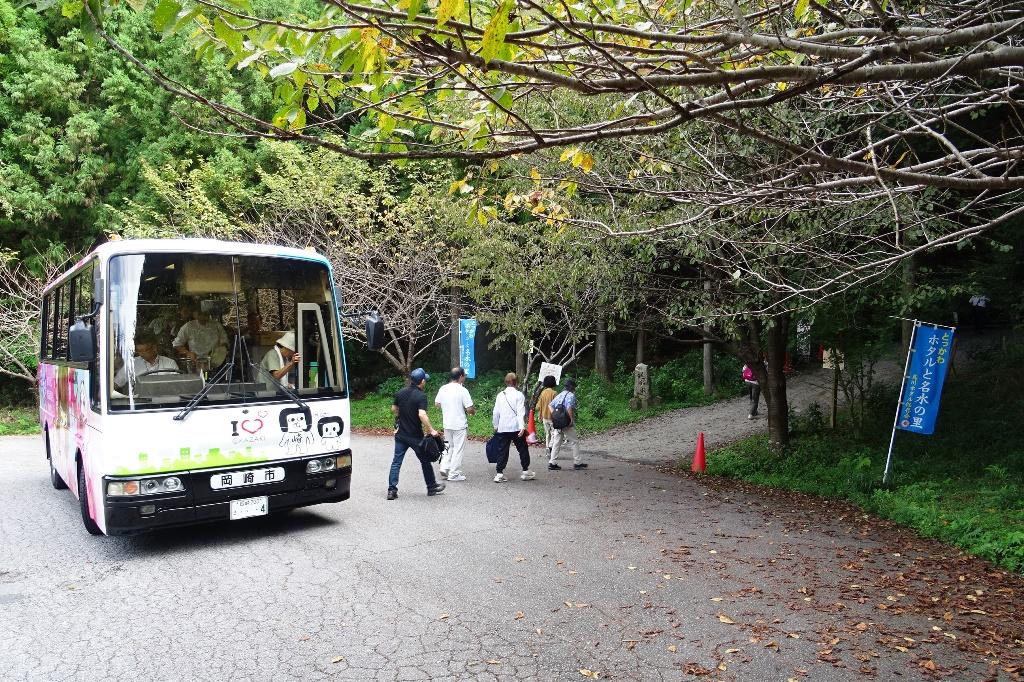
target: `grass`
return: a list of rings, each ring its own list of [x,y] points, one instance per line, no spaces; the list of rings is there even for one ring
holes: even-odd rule
[[[1002,354],[972,368],[969,374],[948,378],[935,436],[923,436],[901,432],[897,433],[893,484],[885,489],[880,484],[896,400],[896,386],[880,396],[871,409],[872,419],[864,437],[859,437],[847,427],[833,432],[824,428],[819,413],[812,412],[810,419],[797,420],[793,445],[782,454],[772,452],[763,436],[749,439],[712,453],[708,460],[708,473],[776,487],[853,501],[869,511],[917,530],[923,535],[941,540],[1010,570],[1024,573],[1024,446],[1015,428],[1024,412],[1024,399],[1019,391],[1024,372],[1020,350],[1012,357]]]
[[[5,406],[0,408],[0,436],[35,434],[40,432],[38,407],[34,406]]]
[[[592,374],[577,375],[579,408],[578,427],[583,434],[600,432],[620,425],[639,421],[669,410],[711,403],[724,397],[735,397],[742,389],[738,370],[728,358],[721,358],[715,368],[715,376],[723,378],[717,392],[710,396],[704,394],[703,389],[701,356],[700,352],[690,352],[660,367],[652,368],[650,377],[653,393],[663,399],[645,410],[632,411],[628,404],[633,394],[633,374],[620,363],[609,383]],[[382,383],[375,391],[351,402],[351,417],[354,428],[388,430],[394,428],[390,408],[394,392],[404,385],[400,377]],[[477,406],[477,414],[469,417],[469,432],[471,436],[488,436],[492,433],[491,416],[495,398],[504,387],[504,372],[496,370],[478,376],[477,380],[467,380],[466,385]],[[447,380],[447,370],[428,370],[432,377],[427,386],[430,419],[437,429],[441,427],[441,414],[432,402],[437,391]]]

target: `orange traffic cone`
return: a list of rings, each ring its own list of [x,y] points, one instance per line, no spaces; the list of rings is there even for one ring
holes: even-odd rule
[[[697,473],[704,473],[706,468],[706,458],[704,437],[704,433],[700,432],[698,437],[696,449],[692,462],[691,471]]]
[[[535,415],[532,409],[529,414],[527,429],[527,435],[526,439],[528,444],[532,445],[539,442],[536,433]]]

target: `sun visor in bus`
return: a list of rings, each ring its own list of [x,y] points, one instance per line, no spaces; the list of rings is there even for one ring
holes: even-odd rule
[[[181,294],[190,295],[217,294],[233,294],[233,279],[230,259],[220,256],[208,257],[194,256],[185,260],[182,264],[182,275],[180,281]]]

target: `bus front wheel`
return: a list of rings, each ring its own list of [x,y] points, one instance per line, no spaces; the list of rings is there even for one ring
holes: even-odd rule
[[[84,469],[80,464],[78,467],[78,487],[81,512],[83,523],[87,531],[92,535],[100,535],[101,531],[93,519],[89,516],[89,509],[88,494]]]
[[[54,467],[50,445],[48,430],[45,433],[45,445],[50,474],[50,481],[54,489],[61,490],[68,487]]]

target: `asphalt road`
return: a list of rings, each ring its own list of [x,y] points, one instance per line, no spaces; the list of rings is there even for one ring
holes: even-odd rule
[[[452,483],[444,496],[427,498],[416,463],[407,459],[398,501],[384,501],[391,440],[358,436],[352,500],[283,516],[208,525],[126,538],[91,537],[84,532],[72,495],[51,489],[38,437],[0,439],[0,680],[426,680],[459,679],[581,680],[591,672],[603,679],[814,679],[984,679],[995,655],[975,643],[954,605],[987,608],[989,571],[984,565],[859,516],[849,509],[682,477],[650,467],[594,457],[588,471],[538,472],[537,481],[493,484],[479,443],[470,443],[466,483]],[[961,575],[944,588],[940,583],[946,569]]]

